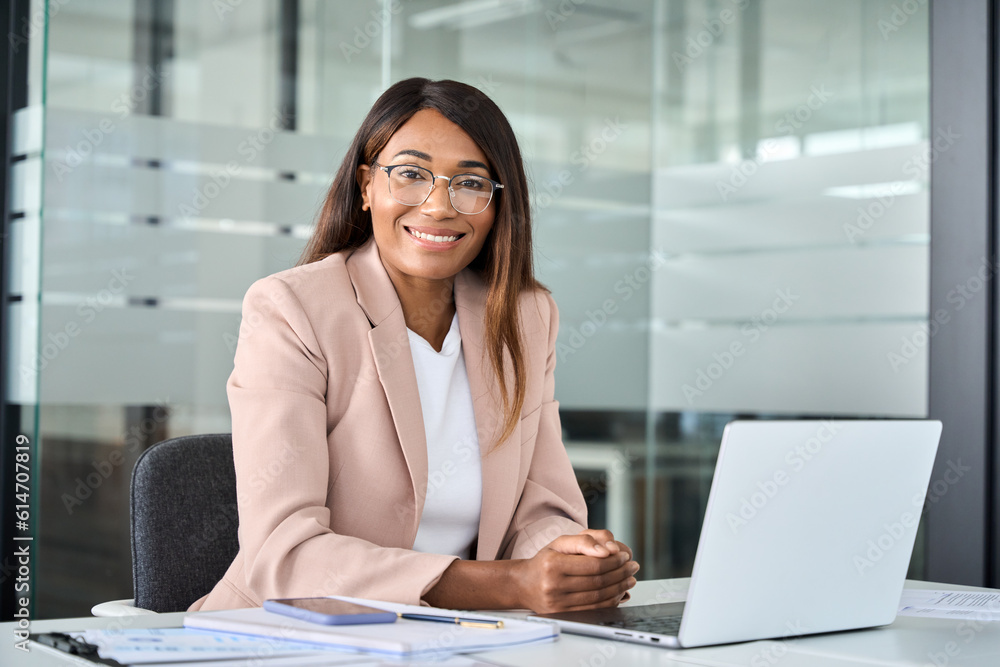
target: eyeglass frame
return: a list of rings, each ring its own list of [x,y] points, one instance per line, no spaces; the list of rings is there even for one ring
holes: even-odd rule
[[[429,169],[416,164],[408,163],[389,165],[380,165],[377,160],[372,162],[371,166],[387,173],[387,187],[392,198],[396,203],[406,206],[420,206],[424,204],[432,193],[438,179],[448,180],[449,204],[459,213],[465,215],[478,215],[487,209],[492,202],[497,190],[503,189],[504,185],[493,179],[471,172],[463,172],[449,177],[436,175]],[[391,190],[391,170],[399,167],[410,167],[424,170],[431,174],[433,180],[423,200],[415,204],[406,204],[397,200]],[[466,213],[458,210],[453,201],[455,194],[452,185],[453,178],[470,175],[490,182],[493,186],[489,200],[482,210],[475,213]]]

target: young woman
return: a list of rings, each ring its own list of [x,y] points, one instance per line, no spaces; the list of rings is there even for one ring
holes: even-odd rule
[[[618,605],[636,581],[631,551],[605,530],[586,530],[586,508],[562,443],[553,376],[558,315],[550,295],[533,277],[529,202],[522,162],[514,134],[499,108],[479,90],[457,82],[410,79],[391,86],[372,107],[340,166],[300,266],[256,282],[246,295],[234,370],[228,383],[238,487],[240,550],[224,579],[191,610],[257,606],[266,598],[338,594],[452,608],[525,608],[545,612]]]

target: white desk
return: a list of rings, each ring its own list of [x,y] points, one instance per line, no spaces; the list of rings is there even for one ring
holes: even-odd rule
[[[900,617],[889,627],[784,641],[763,641],[679,651],[563,634],[557,642],[522,648],[481,653],[482,658],[502,665],[533,667],[603,667],[613,665],[640,667],[647,665],[693,665],[768,667],[832,667],[840,665],[932,665],[954,667],[1000,667],[1000,622],[978,624],[978,630],[968,621]],[[183,613],[113,618],[89,618],[36,621],[31,624],[32,632],[62,631],[99,627],[179,627]],[[0,665],[6,667],[57,667],[72,664],[35,648],[29,655],[14,649],[13,623],[0,623]],[[632,604],[676,601],[685,598],[687,579],[640,582],[634,590]],[[965,589],[969,587],[910,581],[907,588]]]

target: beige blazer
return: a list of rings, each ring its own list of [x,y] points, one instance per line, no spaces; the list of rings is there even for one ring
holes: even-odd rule
[[[252,285],[245,298],[234,369],[227,385],[232,418],[239,515],[239,552],[223,579],[190,610],[259,606],[265,598],[338,594],[417,604],[456,557],[412,551],[429,478],[448,474],[448,469],[428,471],[426,443],[416,380],[401,305],[373,243],[264,278]],[[456,277],[454,294],[481,450],[483,497],[476,559],[528,558],[561,534],[576,534],[586,526],[586,507],[562,442],[553,376],[558,315],[553,299],[543,291],[522,294],[519,304],[527,372],[525,401],[518,426],[509,440],[494,449],[501,425],[502,402],[482,341],[486,285],[468,269]]]

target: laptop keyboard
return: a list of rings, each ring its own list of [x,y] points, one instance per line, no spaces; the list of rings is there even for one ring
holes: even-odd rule
[[[632,619],[627,621],[608,621],[600,624],[607,627],[614,627],[636,631],[675,636],[679,633],[682,615],[675,615],[669,616],[636,619]]]

